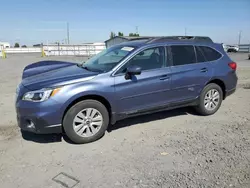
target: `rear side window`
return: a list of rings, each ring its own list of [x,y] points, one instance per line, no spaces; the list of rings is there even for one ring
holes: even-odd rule
[[[209,47],[201,46],[199,47],[205,56],[208,62],[209,61],[214,61],[219,59],[219,57],[220,59],[222,55],[220,53],[213,49]]]
[[[206,62],[206,60],[200,48],[196,46],[195,48],[196,50],[197,62],[201,63],[202,62]]]
[[[190,64],[196,63],[196,58],[195,54],[194,47],[190,45],[175,45],[170,47],[171,49],[172,56],[173,60],[173,64],[174,66]]]

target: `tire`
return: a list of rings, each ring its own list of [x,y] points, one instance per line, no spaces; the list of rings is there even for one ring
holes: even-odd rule
[[[92,142],[97,140],[103,136],[109,124],[109,115],[108,111],[104,105],[100,102],[95,100],[85,100],[80,102],[79,102],[73,106],[69,109],[64,117],[63,122],[63,127],[66,134],[69,139],[73,142],[77,144],[82,144]],[[90,117],[93,116],[93,118]]]
[[[223,98],[223,94],[222,90],[220,86],[214,83],[209,83],[211,84],[206,85],[202,91],[199,98],[199,105],[195,107],[196,111],[201,115],[207,116],[210,115],[214,114],[220,108]],[[208,99],[209,93],[207,92],[213,92],[213,94],[211,95],[216,96],[211,99]],[[217,94],[218,93],[219,98],[217,100]],[[208,109],[212,106],[214,106],[214,108]],[[215,91],[217,91],[218,92],[216,93]],[[213,103],[212,104],[212,105],[209,104]],[[206,97],[206,102],[205,100]],[[217,104],[216,106],[214,105]]]

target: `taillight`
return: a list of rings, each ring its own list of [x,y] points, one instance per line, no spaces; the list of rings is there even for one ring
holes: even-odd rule
[[[228,64],[229,66],[232,70],[236,70],[237,68],[237,64],[234,62],[232,62]]]

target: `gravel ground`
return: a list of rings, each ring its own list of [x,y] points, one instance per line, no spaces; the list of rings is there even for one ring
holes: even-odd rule
[[[22,187],[26,188],[65,187],[71,187],[76,183],[75,188],[100,187],[108,188],[115,187],[127,187],[131,188],[148,187],[152,188],[161,187],[223,187],[250,188],[250,182],[250,65],[250,61],[246,60],[247,54],[231,54],[233,60],[238,63],[239,84],[236,93],[225,100],[217,114],[207,117],[197,116],[191,109],[186,108],[153,114],[149,116],[142,116],[121,121],[109,129],[105,136],[96,142],[84,145],[74,145],[61,135],[45,135],[21,134],[16,124],[14,104],[14,95],[16,86],[20,81],[20,76],[23,68],[33,62],[46,59],[51,59],[78,61],[84,59],[79,57],[60,57],[41,58],[37,55],[10,56],[4,60],[0,59],[0,187]],[[60,175],[54,179],[53,178],[60,173],[65,173],[73,177]],[[58,183],[55,179],[61,179],[64,183]]]

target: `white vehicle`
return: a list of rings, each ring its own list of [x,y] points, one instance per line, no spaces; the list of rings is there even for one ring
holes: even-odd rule
[[[239,47],[235,45],[229,45],[227,49],[227,52],[238,52],[239,51]]]
[[[226,44],[222,43],[223,48],[225,52],[227,52],[228,46]]]

